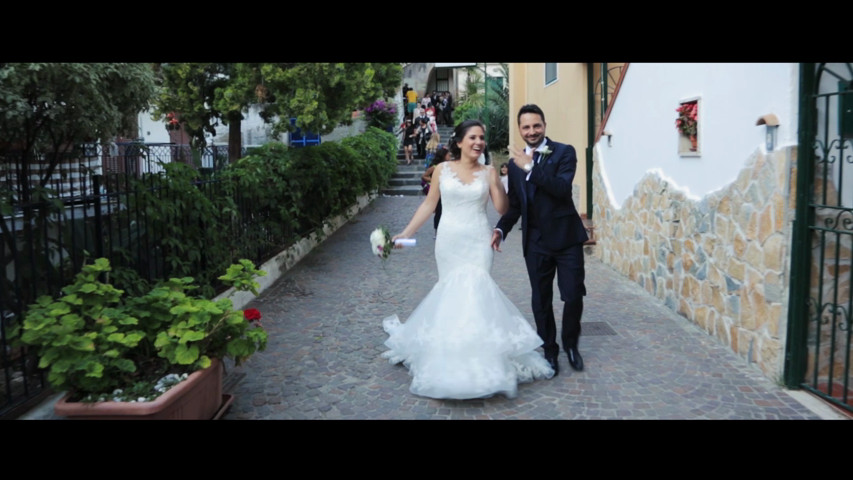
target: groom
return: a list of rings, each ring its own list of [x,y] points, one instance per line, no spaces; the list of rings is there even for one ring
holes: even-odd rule
[[[532,291],[532,306],[538,334],[543,340],[544,356],[555,371],[559,372],[558,356],[560,347],[556,342],[556,324],[552,305],[553,295],[553,282],[556,274],[561,298],[564,302],[561,341],[571,367],[578,371],[583,370],[583,360],[578,350],[584,294],[586,295],[583,245],[589,238],[572,198],[572,184],[578,163],[574,146],[553,141],[545,136],[546,126],[544,113],[537,105],[529,104],[520,108],[517,120],[520,133],[527,146],[524,150],[509,149],[513,158],[508,165],[508,184],[509,209],[499,220],[492,238],[492,248],[499,252],[501,243],[521,216],[523,250]]]

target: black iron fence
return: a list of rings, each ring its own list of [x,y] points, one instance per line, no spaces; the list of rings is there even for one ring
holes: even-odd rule
[[[42,295],[57,295],[89,259],[107,256],[118,273],[147,284],[168,277],[179,262],[185,270],[189,262],[193,271],[209,270],[211,261],[204,248],[182,253],[173,235],[189,228],[199,233],[211,228],[234,239],[226,253],[231,259],[248,258],[260,264],[273,256],[293,240],[295,232],[278,229],[273,234],[264,225],[265,212],[249,208],[236,192],[225,192],[217,174],[227,163],[227,147],[212,147],[202,150],[194,150],[185,145],[128,143],[82,149],[59,160],[41,155],[24,167],[21,156],[7,155],[0,157],[0,258],[3,273],[0,278],[0,418],[7,416],[44,394],[49,387],[37,366],[38,360],[33,353],[9,340],[9,333],[14,326],[21,324],[26,307]],[[198,205],[186,204],[166,212],[153,212],[150,205],[168,204],[166,196],[175,194],[164,186],[165,166],[177,162],[193,166],[193,183],[199,195],[215,204],[227,196],[231,206],[215,226],[201,224],[192,213]]]

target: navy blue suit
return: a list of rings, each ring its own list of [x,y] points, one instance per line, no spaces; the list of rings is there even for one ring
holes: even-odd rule
[[[556,326],[553,309],[553,282],[556,273],[561,299],[564,303],[561,338],[564,349],[577,345],[581,330],[580,322],[583,308],[583,296],[586,295],[583,245],[589,238],[572,198],[572,183],[577,169],[577,155],[573,146],[552,141],[546,137],[546,145],[552,152],[541,157],[529,175],[511,160],[508,165],[508,186],[509,208],[495,227],[503,231],[504,239],[521,217],[523,252],[527,266],[532,292],[532,307],[539,335],[543,341],[543,349],[546,357],[556,357],[560,350],[556,342]]]

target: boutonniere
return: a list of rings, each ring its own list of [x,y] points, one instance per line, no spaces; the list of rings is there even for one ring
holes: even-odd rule
[[[540,157],[544,159],[544,157],[552,153],[551,149],[547,146],[546,145],[543,149],[539,150],[540,156]]]

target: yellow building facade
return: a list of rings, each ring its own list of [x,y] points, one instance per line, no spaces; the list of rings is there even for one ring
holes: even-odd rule
[[[600,92],[604,89],[611,93],[618,79],[611,75],[602,83],[602,63],[509,63],[509,120],[510,144],[521,146],[523,142],[518,129],[517,114],[520,107],[526,104],[537,104],[544,111],[548,137],[555,141],[569,144],[575,147],[578,159],[573,192],[576,199],[578,211],[586,218],[593,208],[588,203],[588,191],[587,150],[597,139],[598,124],[603,116]],[[617,70],[621,64],[610,64],[609,71]]]

